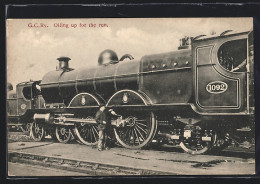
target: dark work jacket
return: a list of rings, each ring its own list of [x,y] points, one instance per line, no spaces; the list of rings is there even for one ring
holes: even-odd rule
[[[103,122],[104,120],[107,124],[108,122],[107,113],[104,109],[104,111],[100,111],[100,109],[96,114],[95,119],[98,124],[103,124]]]
[[[106,123],[106,125],[111,125],[111,118],[114,117],[118,117],[117,115],[113,115],[108,111],[105,109],[103,112],[99,110],[96,114],[95,119],[98,125],[104,124],[103,123],[104,120]]]

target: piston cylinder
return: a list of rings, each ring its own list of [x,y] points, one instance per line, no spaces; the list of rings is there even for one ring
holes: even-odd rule
[[[39,114],[35,113],[33,118],[36,123],[51,123],[53,120],[53,118],[50,113],[43,114]]]

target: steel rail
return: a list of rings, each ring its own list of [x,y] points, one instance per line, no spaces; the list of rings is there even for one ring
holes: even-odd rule
[[[152,170],[135,168],[123,166],[94,162],[90,162],[78,160],[66,159],[52,156],[48,156],[26,153],[19,152],[13,151],[15,152],[11,151],[8,154],[8,161],[33,165],[37,165],[45,167],[50,167],[58,169],[76,172],[84,174],[90,174],[95,176],[122,175],[178,175],[175,173]]]

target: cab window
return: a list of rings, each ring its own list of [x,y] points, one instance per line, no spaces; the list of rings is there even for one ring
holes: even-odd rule
[[[247,40],[245,39],[241,39],[239,40],[229,41],[225,43],[219,48],[218,53],[218,59],[219,63],[223,68],[232,72],[244,72],[246,71],[247,55]]]
[[[27,86],[23,88],[22,92],[24,97],[28,100],[30,100],[32,98],[31,91],[31,86]]]

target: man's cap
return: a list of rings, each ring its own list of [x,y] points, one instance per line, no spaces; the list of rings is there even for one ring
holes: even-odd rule
[[[71,58],[63,56],[62,56],[58,58],[57,59],[57,60],[62,61],[67,61],[71,60]]]

